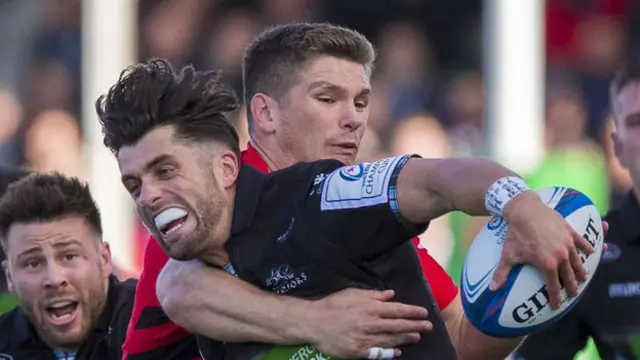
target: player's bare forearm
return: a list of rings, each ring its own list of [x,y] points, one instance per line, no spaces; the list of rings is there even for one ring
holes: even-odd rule
[[[449,306],[442,311],[443,320],[444,320],[452,342],[458,354],[459,360],[503,360],[517,348],[524,338],[520,337],[516,338],[503,339],[490,337],[476,330],[466,318],[463,312],[459,295]]]
[[[262,291],[245,282],[218,269],[206,265],[199,261],[182,262],[170,260],[164,268],[157,281],[157,293],[159,301],[170,319],[187,330],[216,340],[234,342],[261,342],[288,345],[304,344],[310,340],[302,338],[306,332],[302,327],[306,323],[305,318],[307,301],[276,295]]]
[[[456,347],[458,351],[459,360],[501,360],[505,359],[520,345],[524,338],[521,337],[505,339],[493,338],[483,334],[478,331],[467,321],[463,321],[461,338]]]
[[[485,198],[487,190],[498,180],[507,176],[518,176],[516,173],[491,160],[482,158],[426,159],[415,158],[409,160],[400,173],[398,180],[398,201],[403,215],[409,220],[416,223],[429,221],[449,212],[457,210],[472,215],[488,215],[485,205]],[[507,213],[510,206],[505,209],[505,217],[509,217]]]

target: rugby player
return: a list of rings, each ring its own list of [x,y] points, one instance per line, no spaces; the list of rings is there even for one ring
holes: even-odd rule
[[[178,259],[201,257],[214,264],[220,265],[226,255],[205,245],[204,237],[216,239],[213,230],[218,224],[205,223],[204,219],[220,220],[225,226],[214,232],[223,237],[228,235],[231,213],[223,200],[233,202],[225,190],[234,189],[237,173],[237,136],[222,113],[233,109],[226,91],[217,91],[210,74],[199,74],[189,67],[177,73],[165,62],[157,60],[146,65],[140,65],[125,71],[120,80],[97,104],[105,135],[105,142],[117,156],[123,175],[123,182],[136,201],[140,215],[159,240],[168,235],[155,231],[160,227],[150,220],[149,211],[166,210],[163,206],[173,204],[183,207],[185,222],[178,225],[179,229],[195,227],[198,248],[187,254],[171,253]],[[488,188],[487,207],[495,214],[502,214],[501,204],[513,204],[513,216],[504,214],[511,224],[510,237],[505,248],[510,249],[515,244],[542,244],[552,248],[567,246],[572,262],[578,261],[577,272],[584,271],[573,243],[588,253],[593,251],[587,242],[574,232],[558,214],[544,205],[535,194],[527,190],[523,181],[504,168],[490,161],[481,159],[415,160],[389,160],[395,164],[410,164],[417,170],[400,172],[404,165],[393,166],[393,174],[413,173],[406,184],[423,184],[407,199],[423,199],[410,216],[414,222],[425,222],[446,212],[458,209],[474,214],[485,214],[485,194]],[[476,353],[466,352],[465,357],[482,358],[504,358],[518,343],[519,339],[503,340],[483,338],[469,332],[472,328],[463,321],[460,329],[466,343],[461,349],[473,349]],[[347,357],[365,357],[370,349],[361,348]],[[398,201],[402,213],[402,181],[402,175],[398,180]],[[572,283],[566,284],[569,292],[575,292],[575,278],[571,278]],[[193,186],[208,190],[197,196]],[[573,276],[572,264],[566,260],[566,269]],[[332,107],[334,102],[317,101],[324,106]],[[319,174],[312,173],[307,176],[309,183]],[[366,202],[355,202],[363,205],[362,212],[367,213]],[[394,193],[383,196],[389,201],[395,197]],[[365,68],[360,66],[361,79],[365,77]],[[387,267],[399,266],[397,262],[388,262]],[[167,103],[156,103],[158,98],[167,99]],[[187,180],[193,171],[201,176],[193,175],[193,180]],[[396,188],[387,181],[385,189]],[[534,225],[541,222],[548,224],[543,228]],[[408,241],[406,232],[398,235]],[[473,335],[477,341],[468,345]],[[354,113],[358,105],[351,102]],[[407,194],[415,189],[408,185]],[[336,168],[338,162],[334,161],[330,167]],[[239,192],[239,198],[246,196],[244,192]],[[211,199],[208,205],[204,198]],[[151,110],[156,106],[161,110]]]
[[[606,360],[631,360],[640,359],[640,268],[637,264],[640,256],[640,208],[639,204],[640,190],[640,64],[633,63],[619,72],[612,82],[610,96],[611,108],[615,119],[615,131],[612,135],[615,153],[622,166],[629,170],[633,185],[627,197],[619,207],[612,210],[605,216],[610,228],[605,238],[608,248],[601,261],[598,270],[581,300],[570,313],[550,328],[530,337],[514,355],[514,359],[539,360],[570,360],[585,347],[589,338],[593,338],[601,359]]]
[[[92,198],[87,185],[74,178],[68,178],[60,174],[39,174],[35,173],[12,184],[0,201],[0,244],[7,254],[7,260],[2,263],[7,279],[9,290],[17,295],[20,305],[0,318],[0,359],[49,359],[82,360],[121,359],[121,349],[133,304],[135,280],[120,282],[111,272],[111,257],[108,244],[102,241],[102,230],[99,211]]]

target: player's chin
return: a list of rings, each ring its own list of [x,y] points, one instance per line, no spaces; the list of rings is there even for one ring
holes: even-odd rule
[[[166,250],[168,254],[172,259],[180,261],[188,261],[196,259],[200,256],[195,250],[194,246],[187,241],[170,245],[167,243]]]
[[[331,158],[335,159],[340,161],[346,165],[352,165],[356,163],[356,157],[357,153],[354,152],[353,154],[349,153],[345,153],[337,152],[333,154],[332,154]]]
[[[330,158],[333,158],[339,160],[345,164],[350,165],[355,163],[358,152],[358,147],[351,144],[342,146],[336,145],[330,147]]]

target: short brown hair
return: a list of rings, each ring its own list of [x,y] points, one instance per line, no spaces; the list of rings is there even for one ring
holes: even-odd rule
[[[243,63],[243,74],[244,100],[247,105],[256,93],[264,93],[275,97],[279,97],[288,91],[295,77],[297,71],[309,61],[321,56],[331,56],[352,61],[363,65],[369,74],[372,72],[376,56],[374,48],[364,35],[350,29],[326,23],[296,23],[272,27],[261,33],[246,50]]]
[[[67,177],[59,173],[34,173],[10,185],[5,193],[0,199],[0,243],[5,251],[7,246],[6,239],[11,226],[17,223],[28,223],[44,221],[51,221],[73,216],[78,216],[84,218],[97,235],[102,236],[102,228],[99,210],[90,193],[88,185],[75,178]]]
[[[610,100],[612,105],[615,101],[616,97],[622,89],[631,83],[636,82],[640,83],[640,63],[636,62],[633,62],[628,64],[617,72],[611,84],[610,89]]]
[[[154,59],[146,63],[141,63],[126,69],[121,73],[118,82],[110,88],[108,92],[97,99],[95,106],[102,128],[105,145],[116,155],[123,146],[134,145],[152,129],[162,126],[172,126],[179,138],[194,141],[217,141],[226,145],[240,156],[239,138],[235,128],[227,117],[227,113],[234,111],[238,108],[238,101],[233,90],[221,83],[218,71],[198,72],[190,65],[177,70],[165,59]]]

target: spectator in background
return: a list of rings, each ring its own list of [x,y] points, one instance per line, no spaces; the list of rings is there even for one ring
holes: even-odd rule
[[[6,89],[0,89],[0,165],[10,166],[14,164],[19,146],[17,136],[17,132],[21,125],[23,120],[23,111],[22,107],[14,93]]]
[[[385,27],[379,40],[380,59],[377,64],[376,81],[385,83],[384,87],[388,89],[390,121],[401,119],[414,113],[420,112],[425,110],[432,84],[431,74],[435,65],[435,60],[428,41],[421,29],[414,25],[406,22],[394,22]]]
[[[485,101],[482,74],[476,71],[464,71],[455,75],[447,86],[446,95],[443,102],[442,117],[451,137],[454,154],[458,156],[477,156],[484,155],[486,151],[485,146],[486,146],[484,133],[485,125],[484,121]]]
[[[452,154],[452,150],[449,136],[436,118],[427,114],[421,114],[404,119],[398,125],[392,139],[392,154],[396,155],[409,153],[419,155],[424,158],[449,158]],[[451,215],[447,214],[431,221],[428,231],[419,236],[421,245],[425,247],[438,263],[446,267],[450,260],[454,245],[451,229]]]
[[[25,140],[25,153],[30,166],[35,170],[42,171],[57,171],[69,176],[85,179],[81,135],[77,122],[68,112],[57,110],[48,110],[40,113],[33,119],[26,133]]]
[[[609,186],[608,177],[604,154],[600,146],[594,141],[588,137],[586,132],[587,120],[586,110],[580,93],[571,88],[564,88],[557,91],[551,90],[549,100],[546,124],[546,153],[540,164],[525,178],[533,188],[561,185],[577,189],[590,197],[595,204],[601,214],[605,214],[609,207]]]

